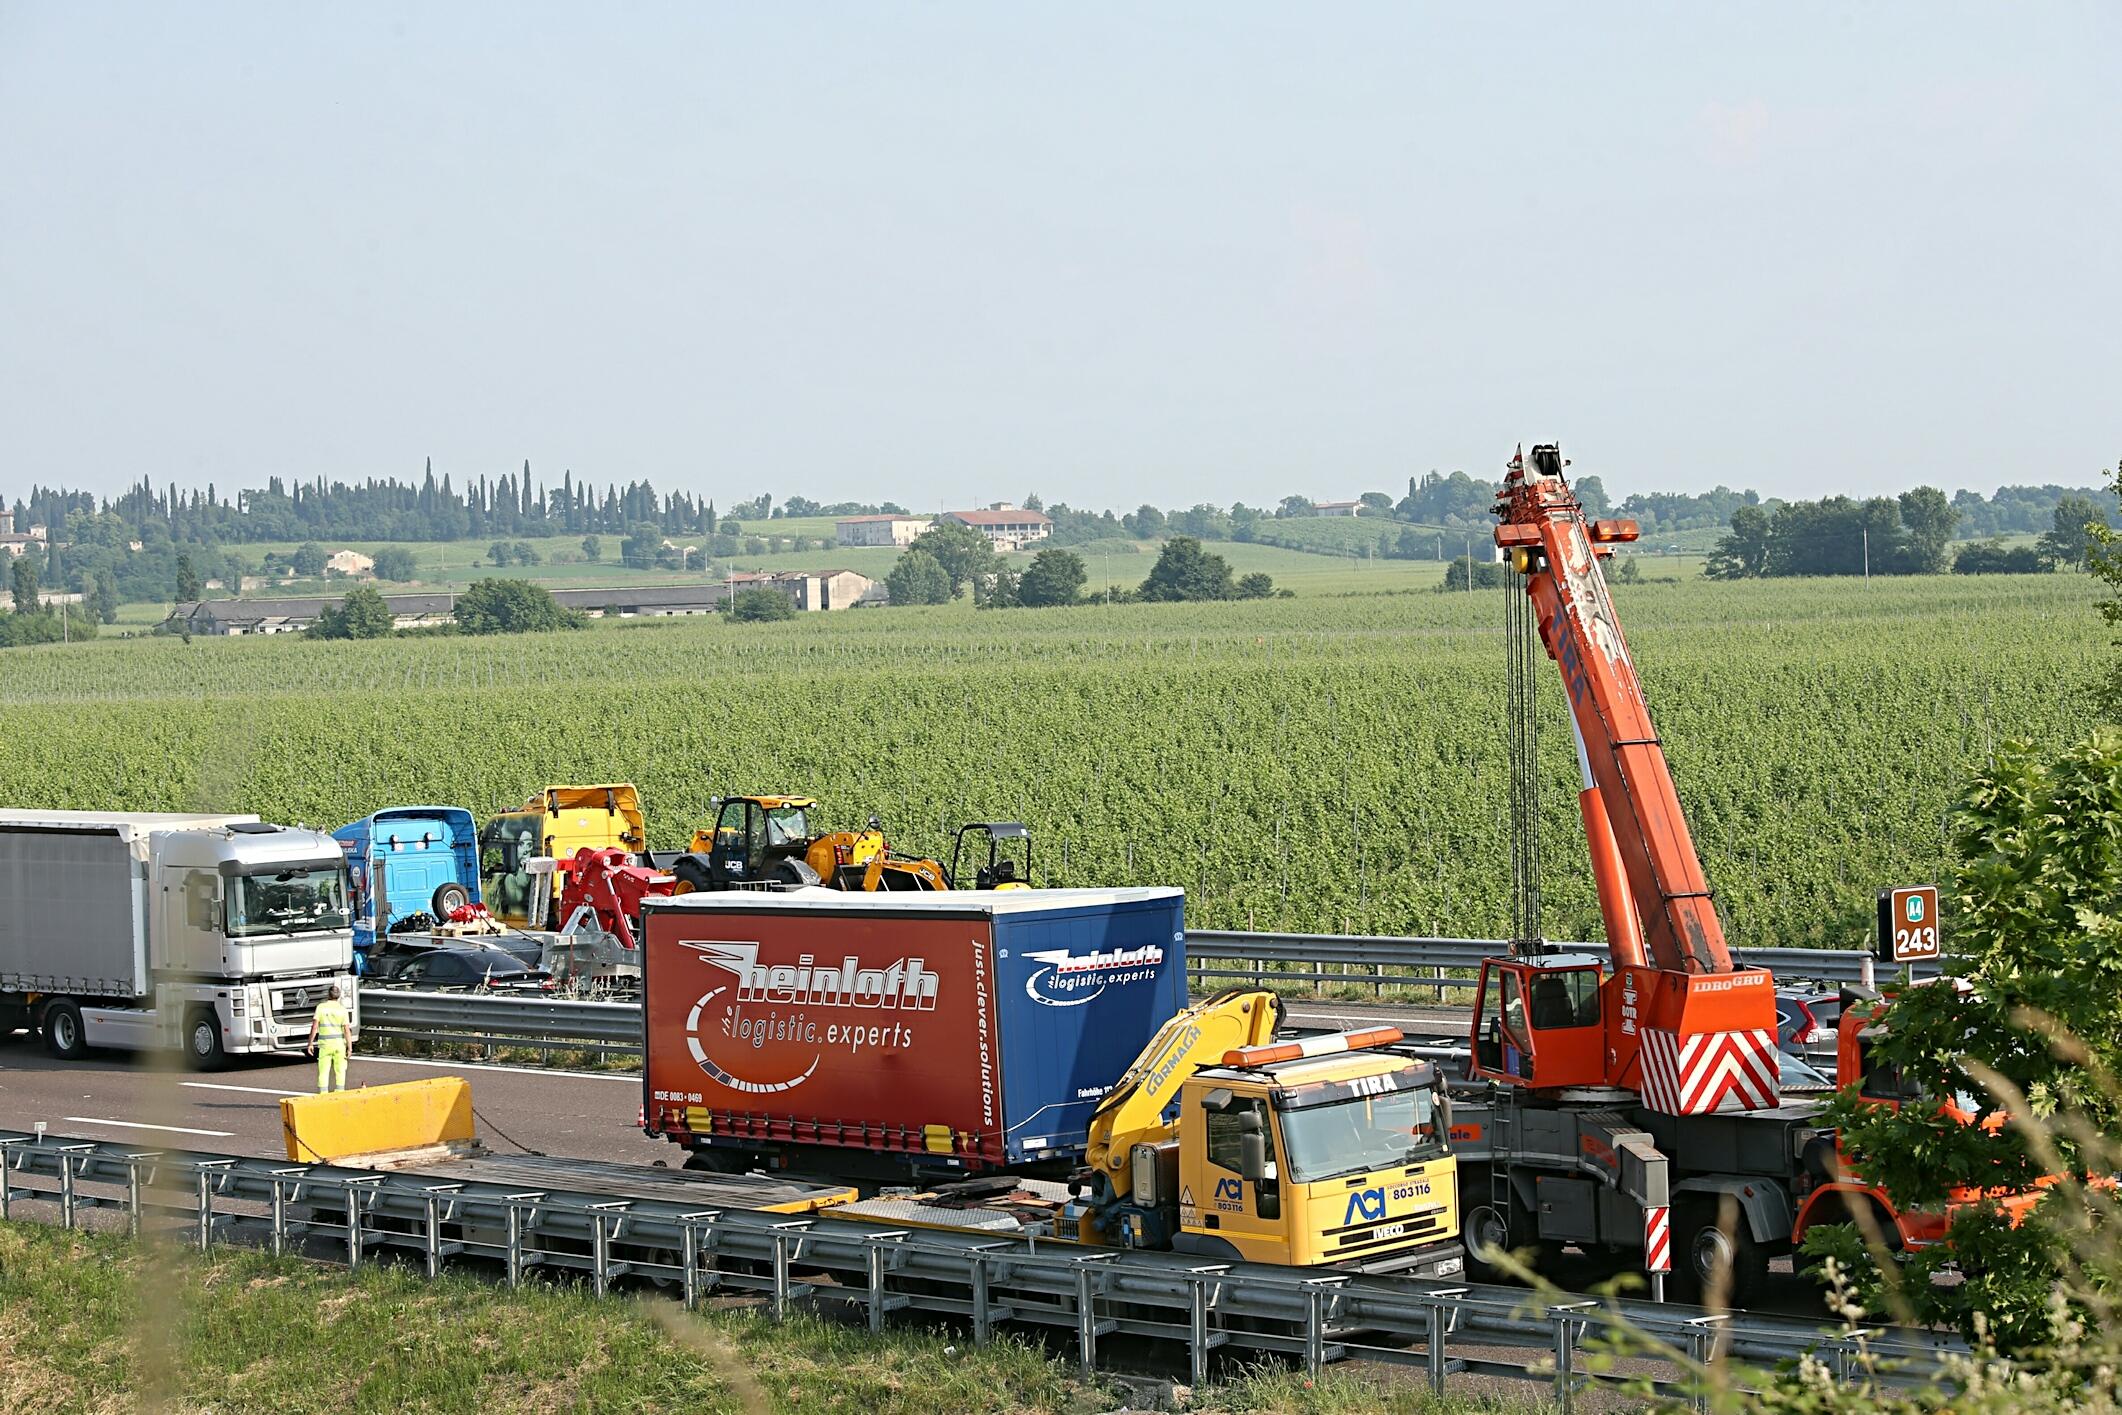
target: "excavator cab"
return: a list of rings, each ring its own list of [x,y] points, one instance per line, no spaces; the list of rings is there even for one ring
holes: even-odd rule
[[[680,894],[699,890],[778,889],[821,886],[852,891],[923,891],[949,888],[941,865],[934,861],[892,855],[876,817],[871,817],[864,829],[816,833],[810,814],[818,803],[810,798],[767,796],[719,797],[714,827],[696,832],[690,850],[666,861]]]
[[[948,878],[952,888],[995,889],[1023,889],[1032,887],[1032,849],[1030,828],[1018,822],[973,822],[962,825],[956,835]],[[973,841],[972,861],[977,867],[970,883],[960,872],[961,856],[967,849],[969,836],[984,837],[986,842],[985,862],[981,864],[977,839]]]
[[[710,888],[725,889],[747,885],[819,883],[819,877],[804,860],[813,840],[807,812],[817,804],[810,798],[758,797],[730,797],[721,802],[706,853]]]
[[[1475,1008],[1471,1069],[1474,1076],[1543,1089],[1603,1086],[1607,1084],[1604,1014],[1605,975],[1600,959],[1584,953],[1484,959]]]

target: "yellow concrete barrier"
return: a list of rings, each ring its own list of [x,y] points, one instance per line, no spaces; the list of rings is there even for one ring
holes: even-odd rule
[[[286,1154],[290,1160],[312,1162],[474,1139],[470,1083],[461,1077],[442,1077],[339,1092],[286,1098],[280,1101]]]

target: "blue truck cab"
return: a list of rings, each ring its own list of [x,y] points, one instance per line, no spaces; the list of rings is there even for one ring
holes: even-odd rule
[[[332,832],[347,855],[352,898],[353,930],[357,969],[366,972],[366,955],[380,934],[411,915],[426,912],[440,918],[448,913],[447,904],[461,892],[464,903],[481,903],[476,821],[468,810],[436,806],[412,806],[384,809]]]

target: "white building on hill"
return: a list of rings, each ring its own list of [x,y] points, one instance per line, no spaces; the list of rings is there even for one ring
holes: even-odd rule
[[[842,547],[863,546],[897,547],[907,545],[933,524],[933,518],[908,515],[862,515],[839,518],[836,522],[836,539]]]

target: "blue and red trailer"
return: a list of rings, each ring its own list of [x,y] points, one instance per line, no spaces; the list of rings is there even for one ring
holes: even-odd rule
[[[974,891],[855,895],[834,891],[696,893],[646,902],[644,935],[644,1128],[688,1148],[689,1167],[733,1171],[767,1168],[886,1180],[999,1172],[1064,1174],[1081,1162],[1094,1108],[1164,1021],[1187,1005],[1182,891],[1142,889]]]

